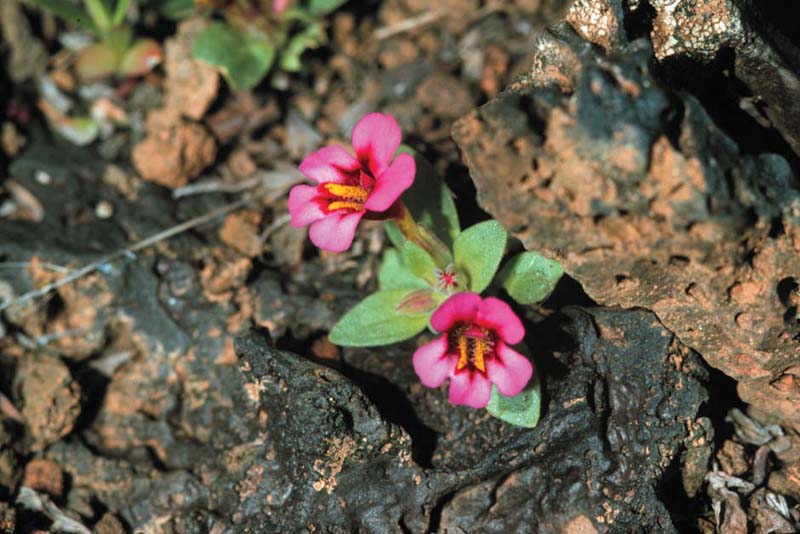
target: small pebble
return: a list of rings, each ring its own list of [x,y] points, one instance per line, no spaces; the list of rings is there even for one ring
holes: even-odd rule
[[[95,211],[95,216],[99,219],[106,219],[110,218],[113,214],[113,205],[109,202],[105,200],[101,200],[96,206]]]
[[[44,185],[48,185],[52,183],[52,178],[50,174],[45,171],[41,170],[37,170],[35,173],[35,179],[39,184]]]

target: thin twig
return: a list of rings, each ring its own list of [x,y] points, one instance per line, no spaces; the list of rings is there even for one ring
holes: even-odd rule
[[[32,262],[0,262],[0,269],[27,269],[31,266]],[[58,265],[50,263],[40,263],[38,266],[42,268],[62,273],[67,273],[70,271],[68,268]]]
[[[374,32],[375,39],[380,41],[402,33],[408,32],[436,21],[449,14],[441,11],[427,11],[390,25],[379,28]],[[475,22],[492,13],[508,10],[508,6],[503,5],[499,3],[491,3],[477,10],[469,16],[469,22]]]
[[[418,15],[405,19],[397,23],[382,27],[378,29],[374,32],[375,39],[380,41],[396,35],[410,31],[422,26],[432,23],[442,17],[444,13],[440,11],[428,11]]]
[[[48,284],[38,289],[24,294],[16,298],[0,302],[0,311],[7,309],[11,305],[24,303],[36,298],[43,296],[60,287],[70,283],[99,269],[105,264],[149,247],[161,241],[165,240],[210,221],[218,217],[240,208],[250,201],[249,196],[228,204],[210,212],[186,221],[143,240],[129,247],[117,251],[76,270],[56,281]]]
[[[263,182],[263,178],[259,176],[233,184],[224,182],[218,179],[198,182],[175,189],[172,193],[172,198],[177,199],[193,195],[221,192],[222,193],[237,193],[252,189],[258,186]]]
[[[291,219],[291,215],[287,213],[275,219],[270,225],[265,228],[260,237],[261,242],[264,243],[272,233],[282,226],[288,223]]]
[[[218,179],[192,184],[176,189],[172,193],[173,198],[177,199],[197,194],[218,193],[238,193],[259,188],[268,201],[273,201],[285,195],[292,186],[307,180],[297,168],[286,168],[267,171],[263,171],[252,177],[235,184],[230,184]]]

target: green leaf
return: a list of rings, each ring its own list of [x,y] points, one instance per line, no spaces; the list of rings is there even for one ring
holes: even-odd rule
[[[281,69],[290,72],[299,72],[302,68],[302,64],[300,60],[301,55],[308,49],[318,47],[326,42],[327,37],[321,25],[317,23],[310,25],[300,32],[291,37],[291,38],[281,52],[280,65]]]
[[[403,248],[403,262],[408,270],[415,276],[425,281],[432,287],[436,282],[434,272],[437,266],[430,254],[415,243],[411,241],[406,241]]]
[[[194,0],[161,0],[156,2],[157,10],[165,17],[172,20],[179,20],[191,16],[195,10],[195,5]]]
[[[275,50],[271,43],[262,36],[238,32],[222,22],[214,22],[205,29],[198,37],[194,45],[193,53],[195,58],[206,62],[218,68],[231,86],[238,90],[249,90],[256,86],[264,77],[271,67],[275,57]]]
[[[115,73],[119,65],[119,57],[111,48],[107,42],[101,42],[92,44],[81,49],[77,54],[77,58],[75,62],[75,70],[82,82],[93,82],[103,78],[108,77]]]
[[[523,252],[511,259],[503,269],[499,277],[503,286],[512,298],[521,304],[530,304],[542,301],[548,297],[553,290],[563,274],[563,269],[559,262],[546,258],[535,252]]]
[[[384,229],[389,239],[393,246],[399,250],[402,250],[405,242],[405,238],[402,233],[402,232],[393,221],[389,220],[384,223]]]
[[[469,278],[469,290],[480,294],[491,282],[496,272],[505,250],[507,235],[505,229],[496,220],[489,220],[472,226],[459,234],[454,243],[454,249],[455,265],[458,271],[465,272]]]
[[[397,153],[411,154],[415,158],[416,170],[415,179],[411,187],[403,193],[402,198],[416,221],[425,225],[430,229],[434,229],[437,236],[450,248],[461,230],[456,209],[450,190],[438,175],[433,167],[424,156],[405,145],[401,145]]]
[[[59,17],[85,30],[97,34],[98,30],[89,14],[67,0],[32,0],[33,3],[39,7],[50,12]]]
[[[94,23],[100,32],[107,32],[112,26],[111,18],[107,9],[102,0],[84,0],[84,4]]]
[[[53,124],[54,130],[64,137],[70,142],[78,146],[85,146],[96,140],[100,132],[98,124],[91,117],[68,117],[58,123]]]
[[[425,281],[413,275],[404,264],[401,255],[396,249],[390,248],[384,252],[382,264],[378,274],[379,284],[379,289],[422,289],[428,287]]]
[[[398,306],[412,293],[417,290],[399,289],[377,291],[368,297],[344,315],[331,330],[329,337],[331,342],[341,346],[361,347],[386,345],[408,339],[425,329],[429,321],[430,313],[405,314],[397,311]]]
[[[538,375],[534,374],[528,386],[519,394],[514,397],[506,397],[499,393],[496,386],[492,385],[492,394],[486,409],[491,415],[507,423],[527,428],[533,428],[538,424],[541,408],[541,388]]]
[[[118,0],[112,16],[111,21],[112,25],[117,25],[122,23],[124,19],[130,4],[130,0]]]
[[[313,16],[320,16],[325,15],[333,11],[345,3],[348,0],[310,0],[308,10]]]

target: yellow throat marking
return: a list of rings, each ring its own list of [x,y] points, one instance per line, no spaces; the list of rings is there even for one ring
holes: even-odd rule
[[[479,337],[468,337],[463,335],[458,337],[458,345],[459,359],[457,365],[457,370],[461,370],[471,364],[471,367],[482,372],[486,372],[485,357],[489,348],[489,340]]]

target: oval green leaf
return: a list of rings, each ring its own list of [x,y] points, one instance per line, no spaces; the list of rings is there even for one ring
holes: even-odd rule
[[[469,276],[469,290],[480,294],[491,282],[497,270],[505,250],[507,235],[505,229],[496,220],[489,220],[472,226],[459,234],[454,243],[454,251],[455,263],[457,270],[464,272]]]
[[[256,86],[264,77],[271,67],[275,57],[275,49],[264,37],[237,32],[225,23],[219,22],[213,22],[198,36],[193,48],[193,53],[195,58],[206,62],[217,68],[224,76],[230,85],[238,90],[249,90]]]
[[[506,397],[499,393],[496,386],[492,385],[492,394],[486,409],[491,415],[503,421],[520,427],[533,428],[538,424],[541,410],[541,388],[538,375],[534,374],[528,386],[519,394],[514,397]]]
[[[434,270],[438,267],[427,251],[412,241],[406,241],[403,248],[403,261],[407,269],[415,276],[425,281],[428,285],[433,286],[435,282]]]
[[[416,290],[400,289],[380,291],[369,296],[348,312],[340,319],[330,332],[329,338],[332,343],[342,346],[362,347],[386,345],[408,339],[425,329],[429,320],[430,312],[412,314],[400,313],[397,308]]]
[[[521,304],[530,304],[543,301],[551,294],[563,273],[563,269],[559,262],[546,258],[535,252],[523,252],[511,259],[501,272],[500,276],[503,286],[512,298]]]
[[[384,251],[383,260],[378,274],[379,286],[380,289],[422,289],[428,287],[425,281],[412,274],[405,265],[400,254],[396,249],[391,248]]]

